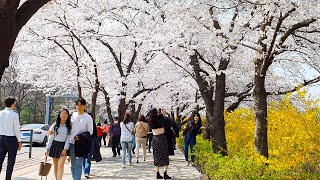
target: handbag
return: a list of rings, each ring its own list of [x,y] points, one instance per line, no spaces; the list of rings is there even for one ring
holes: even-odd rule
[[[42,176],[46,176],[46,180],[47,178],[47,177],[50,171],[52,165],[51,163],[47,163],[47,154],[45,157],[45,161],[40,163],[39,173],[39,177],[40,175],[42,180]]]

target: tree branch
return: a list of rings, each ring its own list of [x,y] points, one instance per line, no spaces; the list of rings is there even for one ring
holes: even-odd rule
[[[290,93],[295,92],[302,88],[303,87],[313,84],[320,82],[320,76],[314,78],[310,80],[306,81],[305,79],[304,82],[297,86],[289,90],[284,91],[272,92],[267,92],[267,95],[284,95]]]
[[[17,11],[16,16],[16,27],[19,32],[21,29],[30,19],[39,9],[50,1],[52,0],[28,0],[24,2]]]
[[[176,62],[176,61],[173,60],[171,56],[170,58],[170,55],[164,51],[162,49],[162,53],[166,55],[170,61],[174,63],[174,64],[178,66],[186,72],[194,79],[196,79],[194,75],[184,67]]]
[[[119,71],[121,77],[124,77],[125,76],[122,68],[120,59],[119,59],[114,50],[109,43],[105,42],[101,39],[96,39],[98,40],[109,49],[109,50],[116,62],[117,67]]]
[[[197,51],[199,50],[194,49],[194,50],[198,56],[200,60],[201,60],[208,65],[216,72],[216,70],[213,64],[205,60],[203,56]]]
[[[278,45],[278,48],[280,48],[289,36],[294,32],[299,29],[303,27],[307,27],[312,23],[316,21],[316,18],[311,18],[313,19],[308,19],[300,22],[294,25],[284,33],[284,34],[281,38]]]
[[[169,84],[169,82],[166,82],[161,84],[157,87],[153,88],[144,88],[136,92],[132,97],[132,99],[136,98],[137,97],[141,94],[145,92],[148,92],[149,93],[153,91],[157,90],[163,86],[167,84]]]

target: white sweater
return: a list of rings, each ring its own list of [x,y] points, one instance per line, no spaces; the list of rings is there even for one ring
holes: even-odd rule
[[[134,127],[134,123],[132,122],[127,123],[129,124],[124,124],[122,121],[120,124],[121,132],[121,136],[120,141],[123,142],[131,142],[132,140],[132,134]]]

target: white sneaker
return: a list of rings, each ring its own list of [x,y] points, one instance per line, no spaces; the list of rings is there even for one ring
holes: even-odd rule
[[[122,168],[125,168],[125,164],[122,164]]]

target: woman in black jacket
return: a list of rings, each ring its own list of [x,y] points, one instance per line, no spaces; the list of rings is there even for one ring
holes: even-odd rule
[[[157,175],[156,179],[171,179],[171,177],[167,174],[169,163],[168,147],[167,138],[165,132],[166,121],[164,119],[162,115],[162,117],[158,115],[158,113],[157,109],[153,109],[149,111],[148,115],[149,121],[149,125],[152,130],[153,136],[152,147],[153,147],[154,167],[155,165]],[[162,177],[159,172],[159,167],[164,167],[164,176]]]
[[[199,134],[201,134],[201,129],[202,125],[201,118],[199,113],[198,112],[195,116],[193,121],[188,122],[187,127],[184,129],[182,138],[185,137],[184,140],[184,149],[185,159],[187,162],[189,167],[190,163],[188,159],[189,158],[188,155],[189,145],[190,147],[191,153],[191,157],[192,165],[194,165],[194,158],[195,160],[194,151],[194,146],[196,143],[196,136]]]

